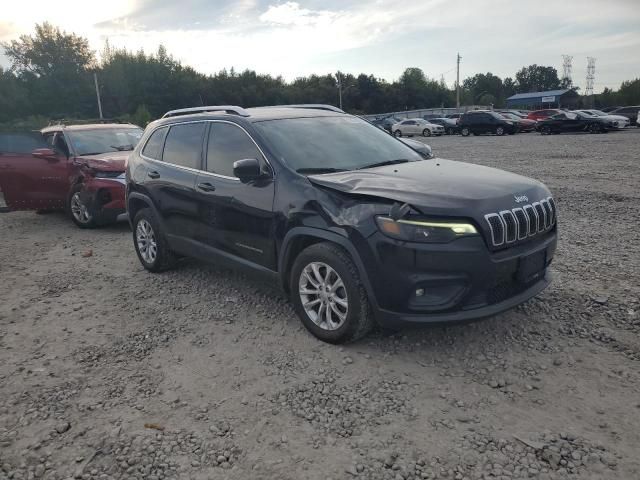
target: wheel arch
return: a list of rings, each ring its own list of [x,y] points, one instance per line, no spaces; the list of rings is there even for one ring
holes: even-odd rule
[[[289,294],[289,277],[293,263],[298,254],[308,247],[316,243],[327,242],[333,243],[345,249],[355,264],[362,283],[367,293],[368,298],[374,308],[374,312],[377,312],[377,303],[373,289],[361,258],[357,251],[348,238],[337,233],[310,227],[295,227],[286,234],[282,244],[281,253],[278,262],[278,269],[280,276],[281,287]]]
[[[126,207],[129,221],[133,229],[133,220],[135,216],[141,209],[146,208],[152,209],[158,221],[164,230],[164,223],[162,217],[159,213],[150,197],[144,194],[137,192],[132,192],[127,195]]]

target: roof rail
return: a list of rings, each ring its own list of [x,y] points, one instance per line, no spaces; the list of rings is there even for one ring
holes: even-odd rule
[[[346,113],[341,109],[332,105],[326,104],[290,104],[288,105],[278,105],[262,107],[256,107],[259,108],[283,108],[281,107],[290,108],[313,109],[331,111],[339,113]]]
[[[218,106],[205,106],[188,108],[172,110],[165,113],[162,117],[163,118],[173,117],[183,115],[212,112],[223,112],[247,117],[251,115],[243,108],[237,106],[225,105]]]

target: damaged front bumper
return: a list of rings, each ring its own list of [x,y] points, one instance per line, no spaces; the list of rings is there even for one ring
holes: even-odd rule
[[[125,198],[125,188],[126,182],[123,174],[115,178],[92,177],[84,179],[83,187],[81,191],[81,197],[83,201],[93,214],[102,221],[115,221],[126,215]]]
[[[378,323],[386,327],[396,327],[408,324],[427,324],[471,321],[491,316],[512,308],[535,296],[550,284],[551,278],[548,268],[554,256],[557,240],[556,232],[552,231],[543,238],[496,252],[489,251],[481,237],[462,238],[446,244],[423,244],[395,241],[378,234],[369,239],[373,257],[366,263],[369,277],[372,281]]]

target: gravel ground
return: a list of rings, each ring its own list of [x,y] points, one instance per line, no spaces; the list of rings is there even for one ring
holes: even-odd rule
[[[235,273],[188,261],[174,271],[159,275],[145,273],[134,254],[127,224],[93,231],[81,231],[60,214],[9,213],[0,215],[0,479],[170,479],[515,479],[640,479],[640,209],[640,129],[602,135],[446,137],[427,140],[441,157],[495,166],[541,179],[552,189],[559,208],[560,244],[554,264],[555,282],[543,294],[513,311],[470,325],[404,331],[393,336],[372,335],[357,344],[341,347],[322,344],[305,332],[288,303],[276,290]]]

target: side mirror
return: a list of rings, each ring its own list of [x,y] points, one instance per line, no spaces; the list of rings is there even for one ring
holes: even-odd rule
[[[263,176],[260,161],[254,158],[249,159],[245,159],[239,160],[234,162],[233,167],[233,174],[243,182],[247,182],[258,179]]]
[[[57,153],[53,149],[47,148],[40,148],[32,151],[32,156],[37,158],[44,159],[50,161],[56,161],[59,159]]]

